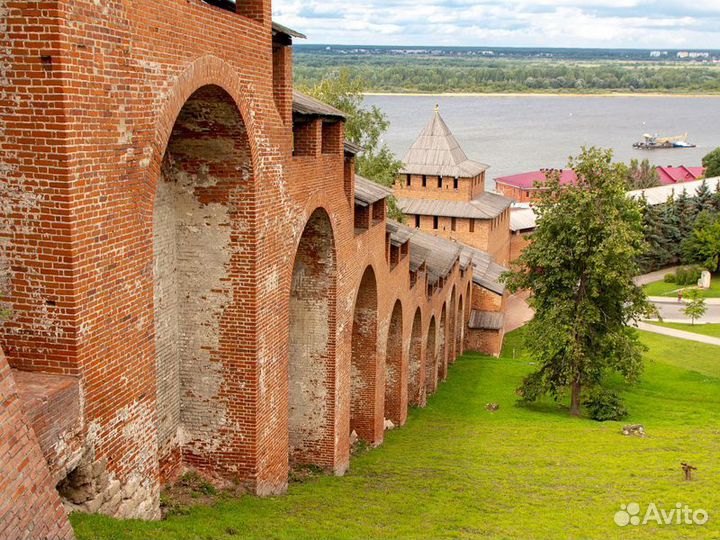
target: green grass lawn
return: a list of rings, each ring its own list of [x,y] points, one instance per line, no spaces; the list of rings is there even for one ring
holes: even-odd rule
[[[700,334],[708,336],[720,338],[720,324],[697,324],[693,325],[688,323],[679,323],[657,322],[653,321],[650,323],[656,325]]]
[[[644,290],[648,296],[658,296],[677,297],[677,291],[680,289],[687,291],[690,287],[681,287],[674,283],[667,283],[663,281],[659,281],[645,285]],[[720,298],[720,274],[714,274],[711,279],[711,288],[704,290],[700,290],[700,296],[707,298]]]
[[[119,521],[100,516],[73,515],[71,519],[78,538],[524,538],[720,538],[720,347],[681,341],[659,335],[643,334],[642,339],[650,348],[645,374],[638,385],[629,389],[617,379],[613,385],[623,390],[632,416],[624,422],[601,423],[569,417],[564,407],[549,401],[529,407],[517,406],[514,390],[532,367],[523,354],[518,331],[507,336],[506,357],[497,359],[471,353],[458,360],[426,409],[412,410],[406,426],[388,433],[384,446],[353,458],[350,472],[343,478],[319,476],[291,485],[286,496],[262,499],[249,496],[222,500],[213,507],[196,507],[184,515],[175,515],[162,522]],[[678,502],[705,509],[711,517],[707,525],[647,525],[619,528],[612,519],[623,503],[657,504],[669,511]],[[620,427],[625,423],[644,423],[648,438],[622,437]],[[679,462],[687,461],[699,468],[693,482],[684,482]],[[501,404],[494,414],[484,408],[489,401]]]

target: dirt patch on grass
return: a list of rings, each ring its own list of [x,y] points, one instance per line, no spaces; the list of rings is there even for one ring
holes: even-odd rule
[[[208,480],[196,472],[192,471],[186,473],[175,483],[165,488],[161,494],[160,505],[163,519],[170,515],[187,514],[191,508],[198,506],[214,506],[220,499],[237,498],[250,492],[246,487],[239,484],[220,489],[216,487]]]

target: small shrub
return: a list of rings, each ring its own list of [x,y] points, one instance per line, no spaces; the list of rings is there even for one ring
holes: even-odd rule
[[[676,271],[676,283],[683,286],[692,285],[696,285],[701,276],[702,268],[695,266],[687,266],[683,267],[679,267]]]
[[[628,411],[624,405],[622,399],[616,392],[599,387],[590,390],[583,403],[587,410],[590,417],[596,421],[620,420],[624,418],[628,415]]]
[[[675,274],[671,273],[667,273],[669,274],[665,274],[664,278],[664,282],[667,283],[676,283],[677,279]]]
[[[217,494],[217,490],[213,485],[208,482],[205,481],[200,484],[198,488],[201,493],[207,496],[213,496]]]
[[[676,283],[680,285],[685,285],[686,283],[686,273],[687,273],[684,267],[681,267],[676,270]]]

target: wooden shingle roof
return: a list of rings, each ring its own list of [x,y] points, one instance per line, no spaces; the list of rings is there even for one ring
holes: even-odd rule
[[[391,190],[377,183],[356,174],[355,179],[355,194],[354,192],[355,201],[362,206],[366,206],[388,197],[392,194]]]
[[[488,169],[488,165],[470,160],[464,152],[437,110],[436,110],[432,118],[403,158],[404,165],[400,172],[406,174],[435,175],[453,177],[474,177]]]
[[[341,119],[345,119],[346,115],[342,111],[323,102],[317,99],[302,93],[294,89],[293,94],[293,100],[292,109],[294,114],[328,117]]]
[[[495,312],[472,310],[468,326],[472,329],[501,330],[504,325],[504,315],[500,312]]]
[[[497,217],[512,204],[512,200],[499,194],[486,192],[475,199],[467,201],[403,198],[398,199],[398,205],[405,214],[478,219],[493,219]]]

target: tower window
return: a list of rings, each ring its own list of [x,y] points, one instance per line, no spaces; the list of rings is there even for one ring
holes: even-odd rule
[[[457,190],[459,186],[459,181],[458,177],[455,177],[453,180],[453,189]]]
[[[452,231],[456,231],[456,219],[457,218],[453,217],[451,219],[451,229]]]
[[[420,228],[420,215],[415,215],[415,226],[416,228]]]
[[[427,187],[427,177],[426,175],[422,175],[422,187]]]
[[[433,216],[433,229],[437,230],[439,226],[439,217],[437,216]]]
[[[406,186],[410,187],[411,185],[411,176],[412,175],[408,174],[406,176]]]
[[[438,185],[437,183],[438,188],[442,188],[443,186],[443,178],[444,177],[440,176],[438,178]]]

